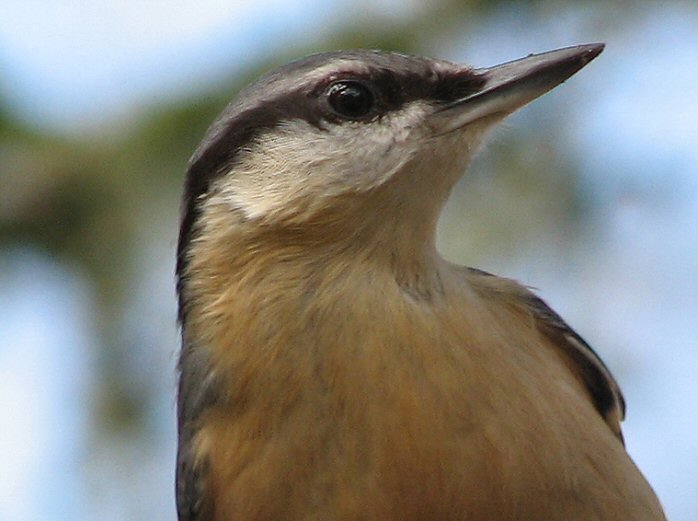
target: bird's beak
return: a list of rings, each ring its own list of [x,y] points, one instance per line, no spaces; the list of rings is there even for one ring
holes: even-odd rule
[[[436,133],[446,133],[463,127],[473,122],[489,116],[498,116],[502,118],[552,89],[570,77],[601,53],[605,44],[596,43],[565,48],[534,55],[488,68],[478,69],[472,71],[485,80],[481,88],[469,95],[453,102],[435,112],[430,119]]]

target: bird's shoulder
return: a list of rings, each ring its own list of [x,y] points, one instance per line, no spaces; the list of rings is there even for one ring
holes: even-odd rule
[[[542,299],[529,288],[511,279],[497,276],[482,270],[462,267],[458,269],[462,277],[466,279],[469,286],[490,300],[499,301],[507,305],[516,307],[518,312],[524,313],[532,322],[539,333],[559,350],[560,354],[564,356],[568,366],[583,383],[587,390],[596,409],[617,437],[622,441],[621,423],[625,415],[625,402],[618,384],[605,364],[591,346],[571,327]]]

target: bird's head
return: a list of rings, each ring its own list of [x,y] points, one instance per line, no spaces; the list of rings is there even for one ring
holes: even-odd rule
[[[385,241],[386,237],[407,234],[415,241],[430,242],[442,204],[481,142],[484,134],[504,117],[567,79],[602,51],[602,43],[556,50],[489,68],[478,69],[439,60],[380,51],[354,51],[317,54],[278,68],[243,90],[214,123],[191,160],[187,178],[179,250],[180,269],[190,246],[204,227],[291,230],[295,233],[315,229],[328,238],[367,240],[367,233]]]

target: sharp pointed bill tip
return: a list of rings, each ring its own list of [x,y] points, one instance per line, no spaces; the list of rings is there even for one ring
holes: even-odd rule
[[[526,57],[487,68],[475,69],[486,81],[482,88],[468,96],[456,101],[434,113],[434,127],[439,132],[448,132],[462,128],[472,122],[491,116],[504,117],[549,91],[569,78],[599,55],[605,46],[602,42],[563,48],[538,54],[532,54]]]

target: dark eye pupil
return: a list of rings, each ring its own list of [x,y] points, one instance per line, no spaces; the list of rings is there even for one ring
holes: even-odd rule
[[[333,110],[339,115],[350,118],[358,118],[366,115],[370,113],[374,104],[374,97],[370,89],[358,82],[352,81],[343,81],[332,84],[328,90],[328,100]]]

